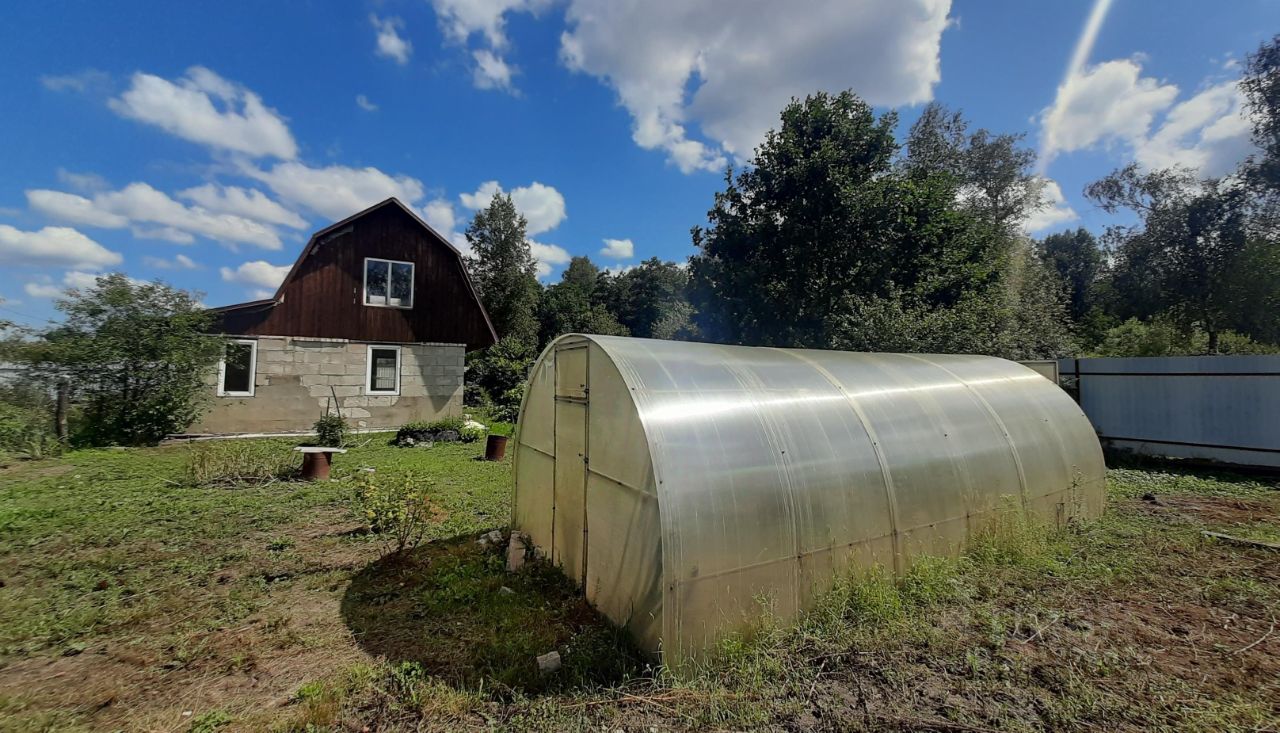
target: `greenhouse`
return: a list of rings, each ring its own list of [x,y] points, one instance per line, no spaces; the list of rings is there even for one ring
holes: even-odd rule
[[[582,587],[589,601],[615,623],[628,627],[639,646],[671,664],[696,656],[723,635],[760,616],[765,603],[780,618],[794,617],[850,568],[879,564],[900,572],[918,554],[955,554],[1000,511],[1020,508],[1052,526],[1102,513],[1105,465],[1095,432],[1078,406],[1055,384],[1020,364],[986,356],[881,354],[735,346],[568,334],[551,343],[533,366],[521,411],[516,446],[513,524]]]

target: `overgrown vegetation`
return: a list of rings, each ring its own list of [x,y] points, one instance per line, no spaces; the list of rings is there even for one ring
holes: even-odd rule
[[[425,441],[435,441],[450,442],[454,441],[473,442],[485,436],[487,432],[484,428],[472,426],[470,418],[458,416],[448,416],[437,420],[427,421],[416,421],[405,424],[398,429],[395,442],[400,445],[408,445],[411,439],[415,444]],[[507,415],[505,410],[497,410],[498,415]]]
[[[118,273],[99,276],[93,286],[70,290],[56,305],[65,317],[61,323],[40,334],[38,339],[12,344],[14,357],[29,366],[34,383],[51,392],[57,383],[66,382],[82,406],[83,415],[72,438],[79,445],[152,445],[169,434],[181,432],[200,414],[212,392],[206,378],[221,355],[223,342],[210,334],[213,316],[199,302],[196,295],[158,283],[137,283]]]
[[[199,722],[231,728],[291,730],[564,729],[1063,730],[1267,730],[1280,724],[1280,637],[1270,631],[1280,599],[1280,576],[1272,553],[1206,541],[1202,529],[1261,539],[1280,534],[1280,484],[1276,480],[1184,471],[1149,464],[1110,471],[1110,508],[1103,520],[1052,534],[1014,518],[978,540],[964,559],[923,559],[901,578],[874,569],[843,580],[799,623],[766,622],[724,644],[716,658],[679,675],[651,668],[556,573],[536,563],[526,573],[506,574],[499,545],[476,540],[509,520],[510,464],[475,461],[479,446],[451,442],[423,452],[389,446],[387,435],[353,444],[330,482],[237,483],[234,490],[189,485],[185,477],[191,453],[209,442],[125,450],[82,450],[43,462],[17,462],[0,472],[0,726],[7,729],[172,728]],[[351,495],[370,475],[386,486],[428,487],[441,521],[427,524],[419,547],[383,556],[389,543],[347,514]],[[555,675],[539,675],[532,657],[555,649],[566,665]],[[290,454],[288,441],[233,441],[216,445],[255,445]]]
[[[346,423],[339,414],[327,412],[313,424],[313,429],[317,435],[316,444],[319,446],[340,448],[345,445],[348,429]]]
[[[215,440],[194,443],[188,451],[184,477],[186,485],[209,487],[218,486],[229,487],[268,482],[292,478],[298,472],[300,463],[297,453],[292,450],[292,444],[281,441]]]
[[[383,479],[371,473],[363,477],[355,489],[352,501],[352,513],[362,521],[367,522],[371,531],[385,539],[392,553],[398,553],[417,546],[429,528],[442,523],[448,514],[432,500],[430,481],[412,475]]]

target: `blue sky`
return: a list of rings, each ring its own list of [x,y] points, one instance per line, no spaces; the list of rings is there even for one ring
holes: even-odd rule
[[[403,198],[458,244],[470,214],[498,188],[512,193],[531,222],[531,239],[546,279],[555,279],[571,254],[588,254],[603,266],[624,267],[651,256],[682,260],[690,253],[689,228],[703,222],[725,164],[746,158],[789,96],[850,87],[884,110],[899,109],[905,127],[931,98],[963,111],[975,126],[1020,133],[1044,154],[1050,201],[1026,226],[1035,236],[1077,225],[1100,231],[1109,220],[1080,196],[1083,186],[1132,159],[1149,168],[1179,163],[1220,175],[1250,150],[1235,82],[1241,57],[1280,28],[1280,4],[1271,0],[1047,3],[927,0],[813,0],[785,4],[761,0],[384,0],[380,2],[64,3],[7,2],[0,10],[0,295],[3,316],[37,325],[53,316],[53,296],[109,269],[202,291],[210,306],[250,299],[271,291],[311,231],[391,194]],[[1083,32],[1094,10],[1096,34]]]

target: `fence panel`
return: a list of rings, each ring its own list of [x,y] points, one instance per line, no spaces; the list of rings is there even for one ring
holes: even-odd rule
[[[1063,385],[1069,389],[1074,382],[1076,397],[1106,445],[1149,455],[1201,458],[1243,465],[1280,467],[1280,356],[1232,356],[1064,359],[1058,363]]]

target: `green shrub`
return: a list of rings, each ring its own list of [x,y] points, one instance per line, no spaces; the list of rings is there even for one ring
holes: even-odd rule
[[[326,414],[315,422],[313,428],[317,436],[316,445],[326,447],[341,447],[346,443],[347,426],[344,420],[337,414]]]
[[[467,427],[468,419],[458,416],[450,416],[432,421],[415,421],[404,425],[397,431],[396,442],[400,444],[407,444],[409,439],[415,442],[428,441],[452,441],[473,442],[483,437],[487,431],[481,428]]]
[[[369,474],[357,487],[352,502],[353,513],[361,520],[368,523],[371,531],[385,536],[396,552],[416,546],[421,540],[427,528],[443,521],[447,514],[432,502],[428,493],[430,484],[411,476],[382,482]]]
[[[58,453],[61,447],[52,430],[52,418],[50,412],[38,406],[26,404],[14,404],[8,401],[0,401],[0,450],[35,459]]]
[[[298,456],[289,446],[276,442],[266,442],[239,440],[220,440],[197,443],[192,446],[185,472],[186,484],[194,486],[230,485],[258,483],[291,478],[299,468]]]

